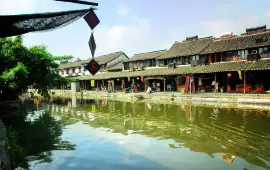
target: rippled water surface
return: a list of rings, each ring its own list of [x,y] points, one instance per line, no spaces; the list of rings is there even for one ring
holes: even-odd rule
[[[31,104],[26,106],[26,114],[4,120],[7,126],[12,158],[15,167],[44,170],[116,170],[167,170],[171,169],[178,170],[194,170],[198,169],[213,170],[253,170],[270,169],[270,110],[263,110],[241,109],[210,107],[205,107],[185,104],[181,105],[151,104],[143,102],[132,103],[109,100],[80,100],[74,99],[62,99],[51,104],[43,104],[37,108]]]

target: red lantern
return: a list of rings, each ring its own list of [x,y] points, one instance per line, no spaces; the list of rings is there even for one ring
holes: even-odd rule
[[[229,72],[227,76],[230,78],[232,76],[231,72],[230,74]]]

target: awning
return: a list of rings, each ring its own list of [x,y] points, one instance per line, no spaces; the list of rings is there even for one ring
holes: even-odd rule
[[[144,80],[164,80],[164,77],[160,76],[155,76],[157,77],[145,77]]]
[[[260,70],[270,70],[270,59],[265,59],[267,60],[251,61],[227,62],[221,63],[213,63],[208,65],[200,66],[182,66],[174,69],[162,68],[158,68],[141,71],[127,72],[109,72],[100,74],[96,74],[95,76],[90,75],[88,76],[80,76],[73,79],[86,80],[104,80],[109,79],[120,78],[137,77],[144,76],[144,80],[156,79],[163,80],[163,76],[183,75],[192,74],[200,74],[209,73],[226,72],[239,71]]]

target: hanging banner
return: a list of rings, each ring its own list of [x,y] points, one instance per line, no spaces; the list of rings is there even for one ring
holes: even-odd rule
[[[85,69],[86,69],[93,75],[94,75],[98,72],[101,67],[93,58],[85,67]]]
[[[96,112],[96,106],[94,105],[92,105],[92,112]]]
[[[95,52],[96,48],[96,45],[93,33],[91,33],[91,36],[89,42],[88,42],[92,56],[93,59],[94,57]]]
[[[141,76],[141,81],[144,82],[144,76]]]
[[[89,26],[92,30],[100,23],[100,21],[96,15],[94,11],[95,10],[91,10],[91,11],[87,13],[84,17],[85,20]]]
[[[91,87],[94,87],[95,85],[95,80],[91,80]]]
[[[241,79],[242,81],[242,76],[241,71],[238,71],[240,81]]]

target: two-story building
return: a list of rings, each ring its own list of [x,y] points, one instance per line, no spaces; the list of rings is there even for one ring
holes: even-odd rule
[[[154,68],[152,67],[157,67],[156,59],[163,55],[166,51],[167,50],[158,50],[160,51],[155,51],[144,53],[135,54],[135,55],[128,60],[123,62],[125,71],[126,70],[135,71],[140,71],[145,69]]]
[[[119,70],[120,65],[121,67],[120,71],[121,69],[122,71],[122,62],[129,59],[128,58],[127,55],[123,52],[117,52],[113,53],[96,57],[95,60],[101,65],[101,69],[100,70],[97,74],[99,74],[103,72],[108,72],[108,70]],[[86,70],[85,67],[92,59],[91,57],[90,59],[84,60],[77,59],[76,61],[67,63],[61,63],[58,70],[60,75],[66,77],[78,76],[85,75],[90,75],[89,71]]]
[[[198,36],[188,37],[183,42],[175,42],[170,49],[144,53],[136,54],[128,60],[123,62],[122,69],[120,63],[104,72],[94,76],[88,75],[82,75],[77,77],[78,80],[94,80],[97,82],[112,80],[121,84],[125,87],[129,86],[136,81],[140,85],[142,90],[150,86],[154,87],[157,91],[178,91],[193,92],[197,91],[202,92],[262,92],[268,90],[270,86],[270,76],[269,72],[270,68],[270,31],[266,29],[266,25],[261,27],[251,28],[246,29],[246,32],[240,35],[233,35],[232,32],[224,34],[217,38],[212,36],[208,37],[200,38]],[[72,65],[77,63],[82,61],[75,61]]]
[[[58,70],[59,74],[64,77],[68,77],[73,79],[75,80],[79,80],[76,78],[80,77],[80,86],[85,89],[89,90],[97,86],[96,83],[92,83],[88,80],[91,80],[89,71],[85,69],[85,66],[93,59],[81,60],[77,59],[76,61],[67,63],[61,63]],[[101,69],[99,71],[96,75],[101,75],[105,73],[119,71],[121,71],[123,63],[121,62],[128,60],[128,57],[124,52],[120,51],[121,52],[117,52],[95,57],[95,60],[101,65]]]
[[[211,37],[199,38],[196,36],[189,38],[182,42],[177,42],[162,56],[157,59],[161,64],[158,66],[167,66],[173,69],[167,69],[167,68],[151,70],[151,72],[145,72],[144,74],[172,76],[177,82],[178,90],[188,85],[186,83],[190,78],[193,83],[194,88],[186,88],[189,89],[198,89],[197,86],[204,86],[204,91],[212,91],[221,92],[225,91],[244,92],[251,92],[249,91],[261,92],[266,89],[268,90],[270,85],[269,78],[269,74],[270,60],[269,60],[270,31],[266,30],[266,26],[261,27],[246,29],[246,33],[238,36],[233,36],[232,33],[223,35],[218,38]],[[214,85],[217,89],[215,91]]]

